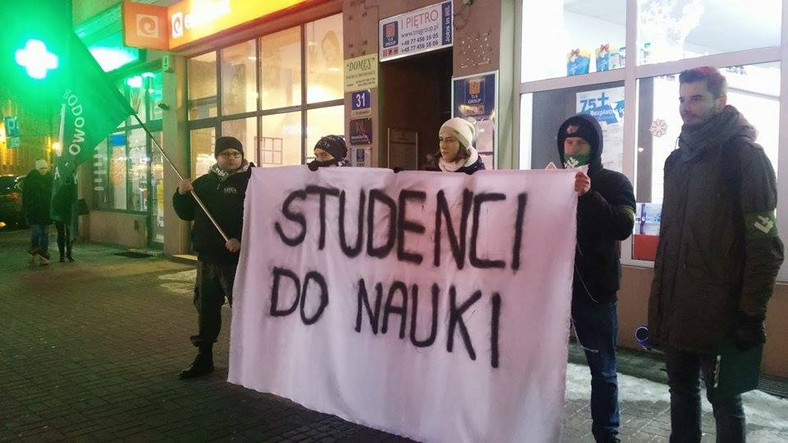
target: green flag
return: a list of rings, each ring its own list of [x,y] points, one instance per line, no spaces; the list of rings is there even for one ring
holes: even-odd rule
[[[61,114],[62,152],[55,162],[53,196],[67,182],[72,178],[78,165],[90,159],[97,145],[105,138],[125,119],[134,112],[120,92],[109,80],[107,76],[79,38],[71,31],[66,47],[66,70],[62,79]]]

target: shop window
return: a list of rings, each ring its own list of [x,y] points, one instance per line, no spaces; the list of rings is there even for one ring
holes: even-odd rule
[[[302,140],[301,112],[278,114],[262,116],[262,129],[260,149],[260,166],[279,166],[298,165],[302,164],[302,154],[301,150]]]
[[[222,136],[231,136],[236,138],[242,142],[244,150],[244,156],[247,161],[252,162],[258,162],[256,157],[257,121],[255,116],[250,118],[224,121],[221,126],[221,130]]]
[[[608,169],[622,171],[623,157],[624,89],[623,82],[612,83],[538,92],[524,96],[522,110],[521,135],[522,139],[527,135],[529,139],[523,139],[521,151],[525,155],[531,153],[530,166],[535,169],[542,169],[551,162],[560,167],[560,162],[556,140],[556,135],[559,127],[565,120],[575,114],[582,113],[594,116],[602,128],[604,140],[602,156],[603,165]]]
[[[118,88],[120,95],[126,97],[126,95],[125,86],[121,84]],[[116,129],[118,130],[122,130],[126,125],[126,120],[122,120],[118,125]]]
[[[318,140],[325,135],[339,135],[344,137],[344,106],[328,107],[315,109],[307,111],[307,136],[305,157],[307,162],[314,159],[313,149]]]
[[[262,92],[262,109],[266,110],[297,105],[301,104],[301,27],[297,27],[262,37],[260,41],[262,58],[261,62]]]
[[[106,209],[110,207],[110,197],[111,187],[108,175],[109,168],[107,143],[107,139],[103,139],[97,146],[93,154],[93,194],[92,203],[94,208],[99,209]]]
[[[147,154],[147,135],[143,129],[134,129],[128,132],[128,177],[129,195],[128,209],[132,211],[144,212],[148,210],[148,175],[150,163],[150,159]]]
[[[313,103],[338,99],[342,99],[344,95],[343,72],[343,32],[342,15],[338,14],[305,25],[307,72],[307,103]]]
[[[127,168],[126,145],[126,133],[116,133],[109,136],[109,174],[109,196],[108,209],[127,210]]]
[[[212,165],[217,162],[213,154],[213,149],[215,141],[215,131],[213,127],[209,128],[194,129],[190,131],[190,149],[192,161],[191,168],[191,178],[194,179],[209,172]]]
[[[146,100],[148,77],[144,77],[141,75],[136,75],[125,79],[127,94],[126,95],[130,105],[142,122],[147,122],[148,112],[148,104]],[[132,126],[139,123],[132,117]]]
[[[623,68],[626,61],[625,34],[626,9],[625,2],[611,2],[603,0],[569,0],[557,1],[523,0],[522,13],[522,49],[521,81],[525,82]]]
[[[188,61],[189,119],[194,120],[219,117],[222,135],[231,135],[242,141],[247,160],[254,161],[260,166],[300,165],[311,152],[312,146],[322,134],[344,134],[344,106],[334,106],[344,98],[342,42],[342,15],[338,14],[219,50],[221,61],[221,109],[216,109],[216,52],[194,57]],[[213,129],[196,129],[207,124],[194,122],[191,126],[191,142],[192,176],[196,177],[205,173],[214,161],[212,154],[214,134]],[[257,109],[258,85],[261,108]],[[240,118],[233,118],[233,114],[247,114]],[[308,119],[311,123],[306,128],[303,121]],[[258,134],[258,122],[262,129]],[[256,69],[258,58],[260,67]]]
[[[164,185],[164,174],[165,164],[161,151],[157,148],[153,147],[151,150],[151,200],[152,216],[151,226],[152,234],[151,238],[154,243],[163,244],[164,240],[164,228],[165,218],[164,216],[165,206],[171,197],[165,194]],[[161,147],[163,142],[162,132],[154,132],[153,135]]]
[[[222,111],[223,115],[257,111],[257,70],[256,63],[257,57],[255,41],[251,40],[237,45],[222,49],[221,53]]]
[[[190,120],[202,119],[217,116],[216,53],[212,52],[188,59],[187,72],[188,82],[188,115]]]
[[[702,56],[780,45],[780,25],[782,13],[782,0],[760,0],[748,2],[724,0],[638,0],[638,64],[644,64],[678,60]]]
[[[152,120],[161,120],[163,111],[159,106],[162,102],[163,96],[163,82],[162,84],[163,77],[161,72],[156,72],[150,77],[149,92],[151,115]]]
[[[664,163],[669,154],[678,147],[677,142],[683,123],[679,114],[679,83],[677,74],[639,80],[639,110],[637,130],[636,177],[635,190],[638,214],[633,245],[632,258],[644,260],[653,260],[655,252],[663,199]],[[778,158],[780,63],[767,64],[742,66],[720,69],[728,81],[728,104],[737,108],[758,131],[758,143],[762,145],[776,172]]]

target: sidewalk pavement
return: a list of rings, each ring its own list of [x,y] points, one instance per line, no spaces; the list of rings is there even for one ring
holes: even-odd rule
[[[208,378],[186,381],[178,380],[177,375],[191,360],[195,352],[188,339],[197,324],[191,297],[194,272],[191,266],[161,257],[133,258],[117,255],[125,250],[96,244],[76,244],[74,252],[75,263],[58,263],[56,257],[48,267],[29,265],[26,253],[29,231],[0,232],[0,317],[4,326],[0,346],[0,441],[13,440],[40,441],[56,440],[101,441],[120,439],[142,441],[160,440],[321,441],[408,441],[400,437],[353,424],[334,416],[311,411],[288,400],[227,383],[230,309],[223,309],[224,327],[215,349],[217,371]],[[669,434],[669,408],[666,385],[622,374],[621,379],[622,440],[627,441],[666,441]],[[563,442],[591,442],[588,373],[578,349],[572,348],[568,370]],[[758,410],[748,429],[752,441],[788,440],[788,402],[767,396],[764,408],[775,416]],[[656,380],[660,377],[659,362],[635,353],[622,353],[622,368],[646,368]],[[704,441],[714,441],[713,422],[709,410],[704,409]]]

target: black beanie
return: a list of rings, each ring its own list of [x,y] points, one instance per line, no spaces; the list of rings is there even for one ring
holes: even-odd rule
[[[564,162],[563,153],[564,140],[569,137],[578,137],[588,142],[591,147],[590,158],[601,157],[602,145],[602,132],[601,127],[594,117],[586,114],[578,114],[568,119],[560,126],[557,137],[557,143],[562,163]]]
[[[333,156],[336,161],[342,161],[346,156],[348,152],[348,149],[344,139],[340,136],[336,135],[328,135],[321,138],[315,145],[314,149],[320,148]]]
[[[242,143],[237,139],[233,137],[229,136],[224,136],[217,139],[215,143],[214,153],[214,157],[218,157],[221,152],[228,149],[234,149],[240,152],[243,159],[244,155]]]

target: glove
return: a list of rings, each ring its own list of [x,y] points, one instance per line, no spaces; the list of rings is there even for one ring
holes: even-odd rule
[[[743,312],[738,312],[733,327],[732,334],[732,338],[737,347],[743,351],[765,343],[764,317],[749,315]]]

